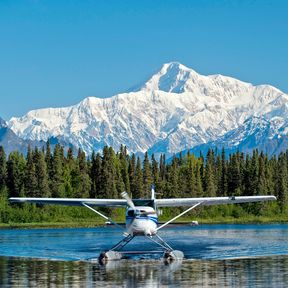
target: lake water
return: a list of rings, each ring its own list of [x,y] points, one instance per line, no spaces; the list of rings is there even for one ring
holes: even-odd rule
[[[122,231],[113,227],[82,228],[76,229],[14,229],[0,230],[0,287],[164,287],[252,287],[288,287],[288,224],[272,225],[202,225],[195,227],[187,225],[179,225],[171,226],[158,233],[174,248],[184,252],[186,258],[181,262],[177,262],[167,265],[161,260],[161,254],[130,255],[128,259],[110,262],[105,266],[99,265],[96,260],[100,252],[108,249],[120,239]],[[136,237],[128,245],[126,250],[156,250],[156,245],[142,237]]]

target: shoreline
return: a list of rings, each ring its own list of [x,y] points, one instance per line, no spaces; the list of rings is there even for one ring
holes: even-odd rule
[[[288,217],[264,217],[250,216],[252,217],[236,218],[229,217],[213,218],[215,219],[202,218],[184,219],[180,221],[175,221],[169,225],[189,225],[193,221],[197,220],[200,226],[203,224],[258,224],[288,224]],[[85,221],[85,220],[69,222],[46,222],[24,223],[0,223],[0,229],[27,229],[64,228],[91,228],[98,227],[113,226],[113,224],[106,224],[98,219],[95,219],[95,221],[91,221],[91,219]],[[160,219],[159,224],[165,223],[168,219]],[[120,225],[125,225],[124,221],[115,221]]]

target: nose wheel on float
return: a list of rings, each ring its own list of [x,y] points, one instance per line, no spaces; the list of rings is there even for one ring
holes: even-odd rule
[[[156,234],[152,236],[146,236],[146,238],[162,248],[162,251],[120,251],[136,236],[129,234],[128,235],[111,248],[110,250],[100,253],[99,259],[99,263],[101,264],[105,264],[109,261],[122,260],[125,255],[130,254],[139,254],[158,253],[163,253],[163,258],[166,263],[170,263],[176,260],[181,260],[185,257],[184,256],[183,252],[179,250],[173,250],[173,248],[165,241],[158,235]]]

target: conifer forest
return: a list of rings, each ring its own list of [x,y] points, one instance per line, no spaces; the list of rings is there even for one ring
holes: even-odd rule
[[[230,196],[275,195],[278,200],[267,203],[259,203],[239,205],[222,205],[195,210],[191,214],[204,218],[223,217],[244,218],[248,215],[268,217],[287,217],[288,183],[288,152],[270,158],[262,152],[254,151],[252,155],[245,154],[238,152],[227,156],[224,149],[220,151],[209,150],[207,154],[198,157],[188,153],[166,160],[164,154],[157,161],[153,154],[150,158],[147,152],[142,160],[134,154],[129,155],[126,148],[122,145],[117,153],[110,147],[104,147],[102,153],[95,153],[87,156],[80,148],[75,155],[71,148],[65,152],[62,146],[58,144],[52,150],[48,141],[45,149],[28,149],[27,155],[23,155],[16,151],[6,155],[4,149],[0,145],[0,223],[22,223],[63,221],[97,216],[84,208],[74,207],[44,206],[32,204],[9,204],[8,197],[56,197],[79,198],[121,198],[120,193],[126,191],[134,198],[151,198],[151,185],[155,184],[156,198],[197,197]],[[105,208],[105,212],[113,216],[118,217],[118,210]],[[167,207],[163,212],[163,217],[170,217],[171,210]]]

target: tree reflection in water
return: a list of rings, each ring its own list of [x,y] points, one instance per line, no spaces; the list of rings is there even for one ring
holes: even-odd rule
[[[288,279],[288,256],[273,256],[271,257],[247,258],[220,260],[188,260],[181,263],[175,262],[169,265],[165,265],[162,261],[126,260],[111,262],[107,266],[102,266],[96,263],[81,261],[60,261],[44,260],[24,258],[0,257],[0,287],[91,287],[95,286],[104,287],[118,286],[125,287],[156,287],[160,285],[167,286],[194,286],[245,287],[249,286],[254,287],[287,287]]]

